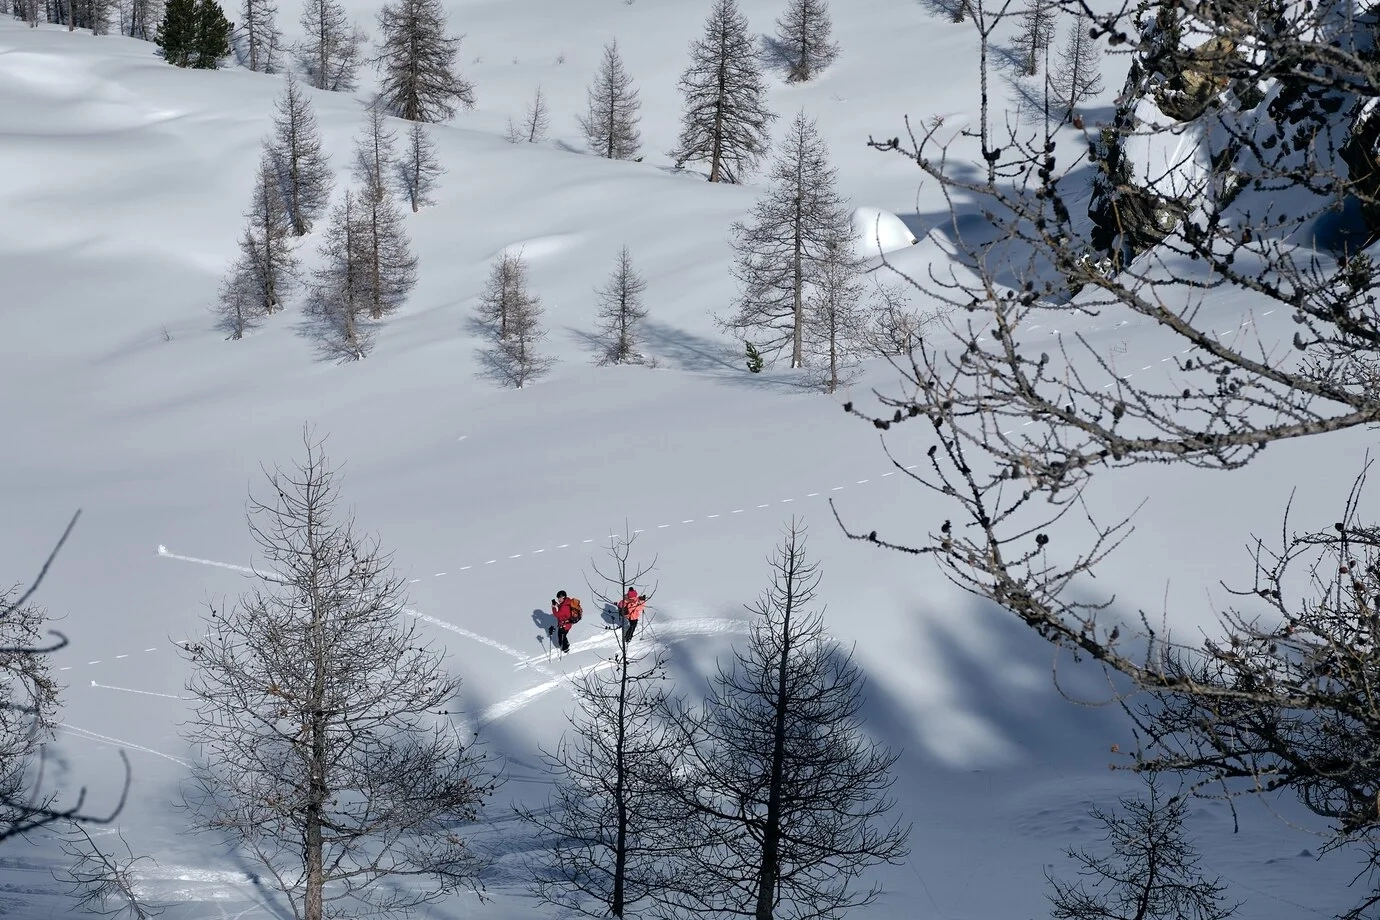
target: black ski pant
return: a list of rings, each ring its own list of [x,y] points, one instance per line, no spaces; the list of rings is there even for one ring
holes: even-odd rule
[[[629,619],[624,621],[623,638],[624,644],[630,642],[639,623],[639,619]]]

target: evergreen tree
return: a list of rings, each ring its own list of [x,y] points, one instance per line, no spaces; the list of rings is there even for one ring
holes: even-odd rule
[[[777,24],[776,45],[789,63],[789,82],[803,82],[811,79],[835,60],[839,50],[837,44],[831,41],[832,25],[826,0],[791,0],[788,8]]]
[[[600,364],[619,364],[640,362],[641,358],[636,351],[641,324],[648,315],[641,299],[647,284],[633,268],[629,248],[625,245],[621,249],[617,266],[604,287],[598,293],[600,308],[598,316],[600,323],[599,336],[604,350]]]
[[[243,42],[246,66],[252,71],[273,74],[279,70],[282,45],[282,36],[278,29],[276,20],[278,9],[275,0],[242,0],[239,26]]]
[[[1021,19],[1021,31],[1017,43],[1022,55],[1023,71],[1028,76],[1038,75],[1041,60],[1053,39],[1055,27],[1056,0],[1029,0]]]
[[[161,49],[164,60],[177,67],[191,67],[196,51],[197,15],[197,0],[168,0],[162,20],[159,24],[154,39],[155,44]]]
[[[756,918],[830,918],[874,900],[880,890],[853,891],[852,883],[868,865],[904,860],[909,830],[891,815],[895,804],[888,796],[896,754],[871,741],[863,727],[864,678],[858,666],[825,633],[821,614],[809,609],[820,583],[819,565],[807,560],[804,527],[792,520],[784,542],[772,560],[772,585],[750,609],[756,616],[746,647],[735,650],[729,663],[720,665],[704,704],[692,710],[681,702],[668,706],[663,718],[673,739],[664,749],[662,770],[668,791],[693,818],[666,842],[677,849],[676,872],[669,873],[656,897],[678,915]]]
[[[1101,60],[1102,52],[1090,34],[1092,24],[1086,13],[1080,10],[1076,15],[1067,35],[1065,43],[1059,51],[1059,58],[1051,78],[1055,95],[1065,110],[1066,117],[1071,117],[1078,104],[1088,97],[1104,91],[1101,76]]]
[[[768,128],[775,116],[766,109],[766,86],[746,18],[739,11],[735,0],[715,0],[703,37],[691,46],[691,62],[678,83],[686,101],[682,129],[676,148],[670,153],[679,168],[690,160],[710,162],[709,182],[738,182],[759,162],[769,146]]]
[[[601,156],[613,159],[631,159],[636,156],[640,145],[640,103],[639,94],[624,66],[616,40],[605,46],[600,68],[588,92],[588,112],[578,119],[591,150]]]
[[[720,324],[737,338],[751,339],[771,363],[783,352],[789,352],[791,368],[804,363],[809,288],[818,282],[831,245],[848,238],[851,231],[848,212],[835,187],[835,172],[829,163],[827,150],[813,122],[801,110],[783,138],[771,172],[771,187],[755,206],[751,222],[733,224],[736,254],[735,274],[742,288],[732,316]]]
[[[427,126],[420,122],[413,122],[409,129],[404,156],[397,163],[399,181],[408,198],[414,213],[422,206],[433,203],[432,196],[438,178],[444,171],[437,160],[434,143],[429,136]]]
[[[369,106],[366,124],[363,133],[356,141],[353,176],[360,183],[363,193],[372,201],[381,201],[388,193],[388,179],[395,162],[394,145],[396,141],[396,134],[389,129],[384,114],[378,104]]]
[[[267,148],[277,170],[278,178],[294,233],[300,236],[308,232],[312,224],[326,209],[333,183],[333,175],[323,150],[315,116],[309,100],[293,76],[289,73],[283,95],[276,106],[278,114],[274,123],[274,137]]]
[[[215,0],[196,0],[196,27],[193,66],[200,69],[216,69],[220,61],[231,53],[230,39],[233,27],[220,6]]]
[[[847,238],[828,242],[806,306],[808,336],[806,350],[821,360],[816,377],[827,393],[834,393],[860,356],[869,349],[872,315],[862,305],[862,264],[853,251]]]
[[[388,113],[411,121],[436,122],[452,117],[459,105],[471,109],[475,103],[473,86],[459,76],[455,65],[461,38],[447,35],[445,13],[440,0],[396,0],[383,8],[379,15],[382,42],[374,62],[381,70],[380,96]]]
[[[362,31],[351,22],[343,5],[337,0],[306,0],[300,22],[305,38],[297,48],[297,55],[311,86],[318,89],[346,92],[355,89],[360,57],[360,50],[366,37]]]
[[[213,0],[169,0],[154,42],[162,49],[164,59],[175,66],[215,69],[220,59],[230,54],[229,40],[232,27],[218,3]]]

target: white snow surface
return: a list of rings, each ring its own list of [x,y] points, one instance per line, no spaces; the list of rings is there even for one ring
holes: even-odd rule
[[[864,257],[875,258],[916,244],[917,239],[902,219],[893,213],[870,207],[860,207],[852,210],[851,221],[855,252]]]
[[[613,635],[578,626],[569,657],[548,661],[532,619],[559,587],[581,595],[607,533],[631,528],[660,568],[644,635],[669,650],[677,683],[691,695],[744,630],[784,523],[803,518],[823,570],[827,625],[869,674],[868,729],[900,751],[895,797],[914,829],[909,861],[868,873],[886,892],[860,916],[881,920],[1009,918],[1047,916],[1045,870],[1073,872],[1061,850],[1099,841],[1086,811],[1139,787],[1109,765],[1134,739],[1116,706],[1075,706],[1053,686],[1050,649],[1012,620],[952,588],[929,563],[846,540],[829,504],[852,526],[906,540],[954,513],[891,464],[871,427],[846,416],[839,403],[896,387],[896,375],[882,362],[833,399],[801,390],[787,371],[750,375],[712,320],[732,299],[728,226],[748,213],[759,188],[713,186],[669,167],[680,107],[675,85],[708,3],[599,0],[448,0],[465,75],[477,85],[479,107],[434,130],[445,173],[436,205],[406,219],[420,262],[420,284],[364,362],[340,365],[317,360],[295,304],[241,343],[224,341],[208,310],[229,261],[281,79],[237,70],[181,71],[162,64],[150,44],[0,20],[0,216],[0,580],[30,580],[74,509],[84,514],[38,597],[72,641],[56,658],[66,690],[50,781],[97,813],[115,803],[122,749],[133,767],[130,800],[114,826],[159,864],[139,878],[170,919],[285,916],[250,860],[206,836],[188,836],[178,794],[193,753],[181,735],[188,668],[175,643],[196,635],[205,610],[246,590],[256,559],[244,518],[247,490],[264,482],[260,466],[292,463],[310,424],[344,465],[344,493],[361,527],[376,532],[410,582],[409,610],[463,680],[464,712],[510,777],[473,835],[496,860],[485,902],[462,896],[435,905],[427,916],[508,919],[554,916],[523,887],[522,856],[531,843],[509,804],[541,804],[548,791],[537,750],[553,748],[568,720],[566,678],[597,664]],[[951,257],[950,207],[906,158],[867,149],[865,138],[903,134],[904,120],[942,116],[955,135],[975,121],[977,75],[971,30],[909,0],[850,0],[832,5],[842,57],[825,75],[802,87],[770,79],[775,111],[808,110],[831,145],[844,195],[884,216],[896,266],[912,274]],[[1180,630],[1211,629],[1219,582],[1249,582],[1248,533],[1274,534],[1291,486],[1298,527],[1328,526],[1368,444],[1355,434],[1279,446],[1237,474],[1150,468],[1103,477],[1087,497],[1106,519],[1146,502],[1133,533],[1090,588],[1116,595],[1119,615],[1144,610]],[[1225,878],[1245,917],[1283,920],[1350,907],[1353,864],[1344,854],[1318,859],[1320,824],[1288,800],[1242,802],[1239,835],[1225,803],[1196,802],[1192,820],[1208,870]],[[550,377],[518,392],[481,380],[468,318],[494,255],[518,247],[527,255],[559,361]],[[616,36],[643,97],[645,162],[613,163],[583,154],[575,117],[605,41]],[[646,350],[658,367],[598,368],[588,339],[600,286],[625,242],[649,284]],[[1031,348],[1078,334],[1108,355],[1115,373],[1163,379],[1182,345],[1154,328],[1121,317],[1055,314],[1029,331]],[[28,918],[68,916],[73,905],[49,872],[62,858],[49,834],[0,848],[0,914]],[[1246,298],[1216,297],[1199,314],[1221,336],[1254,335],[1286,345],[1293,326]],[[343,190],[352,139],[363,123],[367,84],[356,95],[311,93]],[[544,144],[507,145],[501,135],[540,83],[555,115]],[[1062,689],[1084,700],[1107,700],[1102,675],[1059,659]],[[924,461],[925,431],[901,428],[887,442],[902,467]],[[780,12],[776,0],[742,0],[753,27],[767,32]],[[373,7],[350,0],[359,21],[372,24]]]

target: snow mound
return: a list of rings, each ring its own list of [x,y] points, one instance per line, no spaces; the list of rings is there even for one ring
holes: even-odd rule
[[[854,244],[857,254],[866,258],[873,258],[914,245],[918,241],[903,221],[893,213],[872,207],[859,207],[852,212],[851,223]]]

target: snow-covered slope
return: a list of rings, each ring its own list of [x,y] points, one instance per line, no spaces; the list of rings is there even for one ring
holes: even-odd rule
[[[274,916],[273,899],[241,857],[204,838],[187,838],[175,803],[189,753],[179,734],[186,667],[172,643],[196,631],[204,605],[241,592],[253,549],[243,521],[246,491],[262,481],[259,466],[298,457],[304,424],[329,437],[359,524],[378,533],[411,581],[411,605],[464,680],[465,709],[512,777],[478,836],[499,859],[488,903],[448,902],[435,916],[525,918],[541,914],[517,871],[526,833],[510,819],[507,802],[545,797],[536,751],[558,739],[570,698],[557,678],[591,663],[609,636],[578,628],[571,656],[548,664],[530,617],[559,587],[579,592],[605,534],[630,527],[658,560],[659,586],[647,636],[671,649],[677,677],[690,692],[746,624],[743,607],[767,582],[765,560],[790,516],[804,517],[823,567],[829,629],[856,648],[870,679],[869,727],[903,752],[896,793],[914,829],[910,862],[876,873],[888,891],[866,917],[1032,917],[1043,911],[1043,873],[1064,847],[1095,842],[1085,809],[1135,785],[1106,769],[1109,745],[1130,740],[1115,710],[1071,706],[1051,687],[1046,646],[952,588],[926,564],[846,541],[832,519],[831,500],[849,523],[901,535],[947,513],[889,464],[871,429],[847,418],[835,400],[798,389],[787,372],[751,376],[711,319],[732,297],[727,226],[750,209],[755,189],[712,186],[668,168],[678,115],[675,82],[706,5],[606,0],[451,0],[480,107],[434,132],[446,170],[436,206],[408,218],[422,280],[366,361],[344,366],[317,361],[292,308],[242,342],[224,342],[207,311],[232,250],[280,79],[238,71],[178,71],[159,62],[149,44],[0,21],[0,502],[0,579],[29,579],[75,507],[84,515],[40,596],[73,641],[58,661],[67,690],[57,783],[89,787],[94,810],[114,801],[119,748],[130,752],[133,794],[118,823],[133,846],[159,860],[145,882],[173,917]],[[817,116],[853,205],[901,215],[921,242],[891,254],[907,270],[946,258],[947,207],[903,159],[867,149],[866,137],[899,134],[905,117],[945,116],[956,132],[974,109],[971,33],[906,0],[834,3],[842,59],[815,84],[772,87],[773,107]],[[1337,491],[1358,468],[1360,438],[1278,447],[1247,471],[1227,477],[1155,470],[1123,475],[1094,498],[1108,515],[1154,497],[1105,578],[1127,612],[1144,607],[1184,627],[1207,621],[1201,586],[1250,576],[1241,534],[1275,528],[1285,481],[1300,483],[1299,506],[1329,521]],[[1349,864],[1309,859],[1319,841],[1248,804],[1236,839],[1224,806],[1197,807],[1209,868],[1232,881],[1250,916],[1279,918],[1348,904]],[[480,379],[467,320],[493,255],[519,245],[527,255],[560,361],[550,378],[519,392]],[[645,163],[610,163],[580,153],[575,118],[604,40],[616,36],[643,95]],[[588,339],[599,285],[625,242],[648,281],[648,348],[659,368],[595,368]],[[0,911],[23,917],[66,916],[71,906],[47,873],[57,850],[43,836],[0,850]],[[1083,316],[1031,334],[1084,333],[1135,374],[1162,374],[1173,344],[1144,328]],[[339,169],[364,118],[361,97],[312,93],[330,153]],[[540,83],[556,118],[547,144],[511,146],[500,136]],[[1290,334],[1242,301],[1210,305],[1222,333]],[[879,363],[842,398],[893,385],[894,373]],[[923,432],[890,442],[903,466],[924,457]],[[743,2],[755,28],[770,29],[775,2]],[[1074,689],[1101,699],[1096,674],[1066,674]]]

